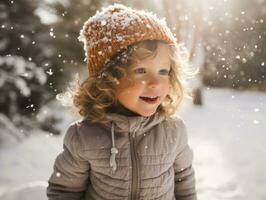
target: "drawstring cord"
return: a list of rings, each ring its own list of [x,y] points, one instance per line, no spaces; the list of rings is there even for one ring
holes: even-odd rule
[[[112,169],[113,174],[115,172],[117,168],[117,164],[115,158],[116,158],[116,154],[118,154],[118,150],[115,145],[114,127],[114,123],[112,121],[111,124],[111,128],[112,144],[111,152],[110,161],[110,166]],[[142,119],[139,127],[141,127],[143,122]]]
[[[117,168],[117,164],[115,159],[117,152],[118,154],[118,150],[115,146],[115,142],[114,131],[114,123],[112,122],[111,130],[112,138],[112,145],[111,152],[110,163],[110,167],[112,167],[112,171],[115,172]]]

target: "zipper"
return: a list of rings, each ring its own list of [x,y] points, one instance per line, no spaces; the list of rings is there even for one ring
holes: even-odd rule
[[[136,149],[136,147],[135,132],[132,132],[130,135],[130,144],[131,160],[132,174],[131,191],[131,200],[137,200],[138,191],[139,187],[139,167],[137,154]]]

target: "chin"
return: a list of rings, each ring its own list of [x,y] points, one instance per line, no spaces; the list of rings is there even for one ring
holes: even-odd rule
[[[148,112],[144,113],[139,113],[141,116],[148,117],[152,116],[156,111],[152,112]]]

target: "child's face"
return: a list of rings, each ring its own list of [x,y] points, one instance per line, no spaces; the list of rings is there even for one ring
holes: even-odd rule
[[[159,43],[157,49],[157,53],[155,57],[149,57],[129,67],[129,77],[125,77],[120,80],[120,83],[117,88],[118,90],[118,99],[121,104],[128,109],[143,116],[150,116],[156,112],[156,110],[165,98],[169,92],[170,88],[170,79],[169,75],[170,69],[170,59],[168,55],[168,49],[167,44]],[[132,80],[132,85],[128,86],[128,79]]]

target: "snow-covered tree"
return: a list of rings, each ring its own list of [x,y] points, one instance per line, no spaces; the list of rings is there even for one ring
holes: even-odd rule
[[[0,58],[0,112],[4,114],[14,121],[25,118],[21,116],[33,117],[44,103],[51,99],[55,92],[51,80],[52,66],[58,65],[58,61],[54,55],[55,50],[51,44],[51,38],[49,33],[50,27],[41,23],[40,19],[35,13],[39,2],[35,0],[19,0],[15,1],[9,0],[0,2]]]
[[[86,69],[85,64],[87,63],[84,61],[85,57],[83,45],[78,39],[78,37],[85,21],[91,16],[95,14],[98,9],[102,6],[104,1],[93,0],[89,1],[83,0],[84,1],[74,0],[72,1],[61,1],[47,2],[44,7],[49,13],[53,14],[57,18],[54,22],[49,24],[52,30],[53,38],[53,46],[55,46],[62,61],[62,70],[65,78],[65,82],[71,79],[73,74],[75,74],[82,69]],[[68,84],[63,84],[62,90]]]

